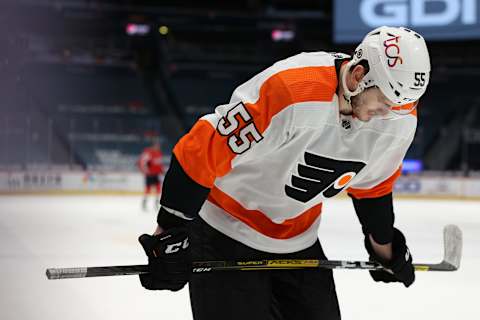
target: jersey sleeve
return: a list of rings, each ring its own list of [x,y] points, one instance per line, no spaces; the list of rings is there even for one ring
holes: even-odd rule
[[[362,231],[365,236],[371,235],[376,242],[380,244],[386,244],[392,241],[394,232],[394,226],[393,228],[395,217],[393,207],[392,193],[376,198],[367,198],[357,199],[352,197],[352,200],[356,214],[362,227]]]
[[[410,136],[395,146],[385,150],[382,157],[372,162],[370,171],[367,174],[359,183],[355,183],[347,189],[348,194],[352,197],[357,199],[374,198],[382,197],[393,192],[393,188],[396,181],[401,174],[401,165],[407,151],[410,146],[414,136],[414,129]]]
[[[161,204],[171,209],[183,212],[186,216],[191,217],[195,216],[208,196],[209,191],[213,186],[216,179],[227,174],[234,168],[250,158],[264,155],[276,148],[287,139],[293,113],[287,109],[294,103],[281,77],[275,74],[269,76],[265,70],[264,73],[256,76],[241,86],[241,90],[235,90],[229,103],[216,107],[215,112],[204,116],[198,120],[187,134],[180,139],[173,149],[172,163],[165,177]],[[185,201],[185,196],[189,196],[189,201]]]
[[[391,175],[384,179],[387,175],[388,170],[382,175],[364,184],[366,186],[372,186],[363,189],[350,187],[347,191],[352,200],[356,214],[362,227],[362,231],[366,237],[369,233],[378,244],[386,244],[392,241],[393,237],[394,214],[392,193],[394,184],[401,173],[401,167],[398,162],[402,160],[398,160],[390,166],[389,170],[394,171]],[[401,151],[399,150],[394,154],[404,159],[400,155]],[[386,157],[392,160],[394,157]]]
[[[348,194],[352,199],[355,211],[361,225],[365,236],[371,235],[376,242],[380,244],[386,244],[392,241],[393,235],[394,214],[392,193],[394,184],[401,172],[401,168],[399,163],[403,157],[400,150],[393,153],[398,157],[389,167],[384,173],[376,177],[372,177],[370,181],[365,182],[361,186],[366,188],[351,187],[347,189]],[[392,154],[388,159],[395,160]],[[388,173],[393,171],[389,177]]]
[[[376,178],[372,184],[373,186],[365,188],[357,188],[351,187],[347,189],[348,194],[352,197],[357,199],[378,198],[384,196],[393,192],[393,187],[395,182],[401,174],[401,167],[399,166],[390,176],[383,180]],[[377,184],[373,184],[378,181],[381,181]]]
[[[173,151],[178,161],[188,176],[197,183],[208,188],[212,187],[216,178],[226,175],[234,166],[239,164],[253,153],[257,156],[268,153],[282,143],[287,137],[290,126],[291,111],[281,112],[292,104],[288,93],[282,88],[283,84],[279,81],[274,84],[269,83],[262,87],[262,94],[267,96],[266,100],[261,98],[253,103],[239,99],[228,104],[219,106],[215,109],[215,113],[204,116],[195,124],[188,134],[183,137],[176,145]]]
[[[413,139],[414,131],[410,136],[397,146],[385,151],[384,156],[373,164],[374,171],[363,181],[347,189],[348,194],[352,199],[355,211],[362,226],[362,230],[365,236],[371,235],[376,242],[380,244],[386,244],[392,241],[394,232],[394,222],[395,218],[392,193],[395,182],[401,174],[401,164],[406,153]]]

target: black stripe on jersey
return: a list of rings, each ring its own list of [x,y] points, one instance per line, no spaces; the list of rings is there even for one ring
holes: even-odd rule
[[[371,234],[376,243],[382,244],[386,244],[392,241],[394,230],[393,226],[394,224],[394,214],[392,192],[384,196],[376,198],[357,199],[351,194],[348,195],[352,198],[354,207],[357,215],[362,226],[362,230],[365,235]]]
[[[207,198],[210,191],[210,189],[198,184],[187,175],[173,153],[170,166],[165,176],[162,188],[162,193],[160,202],[162,206],[178,211],[191,218],[197,217],[200,209]]]

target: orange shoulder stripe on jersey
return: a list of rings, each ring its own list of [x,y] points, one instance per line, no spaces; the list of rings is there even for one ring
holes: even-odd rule
[[[305,211],[297,217],[285,220],[283,223],[276,223],[274,222],[262,212],[258,210],[250,210],[245,208],[239,203],[228,195],[217,188],[213,187],[208,197],[208,201],[221,208],[229,214],[262,234],[271,238],[280,239],[288,239],[304,233],[315,221],[321,214],[322,203],[319,204]]]
[[[321,66],[317,67],[304,67],[284,70],[272,76],[261,85],[259,99],[254,103],[245,103],[246,108],[253,117],[256,127],[262,134],[269,125],[273,117],[284,109],[292,104],[311,101],[319,101],[323,102],[332,101],[337,85],[336,71],[334,66]]]
[[[258,100],[254,103],[243,103],[252,117],[256,128],[262,135],[268,127],[273,117],[284,109],[296,103],[311,101],[331,101],[335,92],[338,83],[334,66],[319,66],[288,69],[277,73],[268,78],[260,87]],[[228,173],[231,169],[231,162],[237,155],[230,150],[227,141],[228,137],[219,135],[208,121],[200,120],[194,126],[191,131],[178,142],[173,151],[185,172],[196,182],[208,188],[212,187],[215,179]],[[241,124],[238,130],[242,128]]]
[[[364,189],[348,188],[347,190],[348,194],[352,195],[355,199],[376,198],[381,197],[386,195],[392,192],[394,183],[401,174],[401,167],[395,171],[393,175],[381,183],[372,188],[368,189]]]

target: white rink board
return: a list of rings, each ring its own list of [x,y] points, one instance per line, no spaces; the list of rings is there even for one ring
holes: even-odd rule
[[[19,171],[15,172],[0,172],[0,192],[23,192],[27,191],[36,192],[54,191],[61,192],[89,192],[102,191],[139,192],[143,190],[144,184],[144,177],[141,173],[119,172],[95,172],[73,171],[62,172],[54,171],[32,171],[26,172]]]
[[[480,178],[443,177],[416,177],[400,177],[397,181],[395,187],[395,192],[399,194],[410,195],[429,195],[436,196],[459,197],[480,197]]]
[[[70,193],[74,192],[83,193],[110,192],[142,192],[144,187],[144,178],[142,174],[133,172],[112,172],[54,171],[14,171],[10,172],[0,172],[0,193],[45,192]],[[397,181],[395,187],[395,193],[401,195],[470,198],[480,198],[480,178],[432,177],[401,176]]]
[[[136,239],[141,233],[153,231],[155,224],[155,212],[145,213],[140,210],[141,196],[23,196],[0,196],[0,320],[37,319],[80,320],[91,319],[114,320],[149,319],[188,320],[192,319],[189,307],[188,290],[183,290],[177,293],[163,292],[150,292],[143,289],[135,276],[58,280],[46,280],[45,269],[49,267],[66,267],[134,264],[144,263],[146,259]],[[373,282],[366,271],[352,270],[335,270],[335,276],[343,320],[380,320],[429,319],[442,320],[479,318],[478,303],[480,256],[480,201],[409,200],[400,199],[395,202],[397,226],[405,233],[414,258],[417,262],[438,262],[442,255],[442,227],[450,223],[457,224],[464,232],[464,254],[460,270],[452,273],[417,272],[417,281],[407,290],[400,284],[382,284]],[[331,259],[366,259],[360,227],[349,199],[332,199],[325,204],[320,235],[327,256]]]

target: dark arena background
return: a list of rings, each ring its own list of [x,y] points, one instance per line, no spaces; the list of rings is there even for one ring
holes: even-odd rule
[[[363,271],[339,271],[335,273],[343,319],[477,319],[479,312],[475,308],[480,282],[477,270],[480,265],[480,153],[480,0],[343,0],[339,1],[287,0],[211,1],[130,0],[0,0],[0,318],[4,320],[31,319],[192,319],[187,289],[177,293],[144,291],[136,276],[48,281],[44,274],[45,268],[147,263],[138,241],[138,235],[154,231],[157,204],[151,196],[143,210],[144,176],[138,167],[141,151],[157,142],[161,145],[163,167],[168,168],[173,147],[200,117],[213,111],[216,106],[228,102],[233,89],[277,61],[302,52],[321,51],[352,53],[367,31],[381,25],[407,26],[424,35],[430,52],[432,69],[430,84],[418,107],[418,127],[414,141],[405,158],[402,175],[395,186],[397,222],[408,235],[414,259],[425,261],[440,260],[443,253],[440,245],[443,225],[450,223],[458,224],[464,232],[464,258],[461,269],[454,273],[432,273],[417,275],[417,283],[407,291],[401,286],[386,287],[375,283]],[[341,196],[327,203],[319,236],[330,259],[366,259],[360,227],[348,197]],[[394,299],[402,299],[405,309],[392,311]]]

